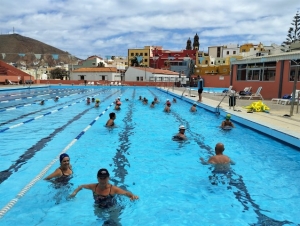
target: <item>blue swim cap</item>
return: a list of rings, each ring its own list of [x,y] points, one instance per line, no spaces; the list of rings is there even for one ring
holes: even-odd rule
[[[64,153],[60,155],[60,162],[62,162],[63,158],[68,157],[69,157],[69,155],[65,153]]]

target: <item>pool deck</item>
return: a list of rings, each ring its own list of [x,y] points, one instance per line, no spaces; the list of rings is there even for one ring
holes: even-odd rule
[[[218,105],[223,98],[224,98],[220,105],[220,113],[222,117],[229,113],[232,117],[232,121],[238,122],[256,130],[260,131],[269,135],[275,138],[294,146],[300,150],[300,106],[299,109],[299,113],[296,113],[297,105],[294,106],[294,111],[293,116],[289,117],[283,115],[290,115],[290,111],[291,105],[284,105],[278,104],[269,100],[263,100],[263,103],[270,108],[269,113],[261,112],[246,113],[249,111],[243,107],[250,105],[257,100],[236,99],[236,104],[234,111],[233,108],[229,109],[229,97],[225,95],[225,99],[221,94],[217,95],[212,93],[202,93],[202,103],[197,102],[198,106],[205,108],[208,110],[215,112]],[[198,95],[197,91],[190,91],[186,90],[183,95],[188,101],[195,102],[198,100]],[[186,89],[182,87],[183,88],[160,88],[165,92],[174,93],[177,97],[181,97],[183,92]]]

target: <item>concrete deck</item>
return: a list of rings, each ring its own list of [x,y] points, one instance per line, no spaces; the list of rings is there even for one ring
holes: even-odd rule
[[[294,106],[294,111],[293,116],[289,117],[283,115],[290,115],[290,111],[291,105],[284,105],[273,103],[269,100],[265,100],[262,102],[270,108],[269,113],[259,112],[247,113],[248,109],[242,108],[258,100],[253,100],[237,99],[235,109],[234,111],[233,108],[229,109],[229,97],[227,96],[216,95],[211,93],[202,93],[202,103],[197,102],[198,106],[202,107],[214,112],[216,111],[216,108],[222,99],[225,98],[220,105],[220,114],[224,116],[230,112],[232,120],[264,133],[275,138],[292,145],[300,149],[300,106],[298,114],[296,113],[297,105]],[[198,95],[197,91],[191,90],[191,93],[187,89],[182,96],[187,99],[185,100],[192,102],[196,102],[198,99]],[[172,93],[178,97],[181,97],[183,92],[185,88],[161,88],[166,92]]]

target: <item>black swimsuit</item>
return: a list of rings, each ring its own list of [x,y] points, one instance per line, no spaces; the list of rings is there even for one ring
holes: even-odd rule
[[[97,204],[99,208],[107,208],[112,207],[115,203],[115,199],[112,199],[115,197],[109,193],[111,193],[112,184],[108,195],[101,195],[96,193],[96,189],[98,185],[98,183],[95,188],[95,192],[94,190],[93,195],[95,202],[95,204]]]

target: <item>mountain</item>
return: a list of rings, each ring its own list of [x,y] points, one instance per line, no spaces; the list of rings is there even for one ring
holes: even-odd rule
[[[16,34],[2,34],[0,37],[0,60],[10,63],[10,62],[15,63],[18,65],[22,65],[27,67],[46,66],[44,65],[53,66],[60,64],[61,62],[66,63],[71,63],[71,58],[69,53],[34,39]],[[55,60],[53,54],[58,54],[59,58]],[[78,58],[73,58],[74,63]],[[34,54],[41,54],[40,60],[38,55]],[[25,56],[21,55],[25,53]]]

